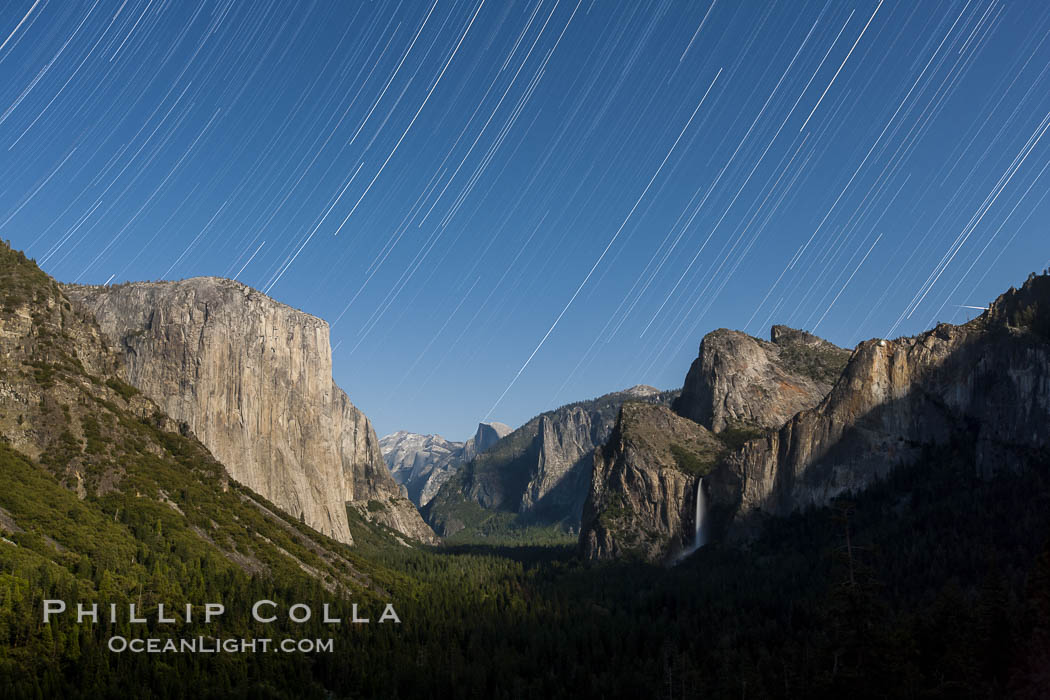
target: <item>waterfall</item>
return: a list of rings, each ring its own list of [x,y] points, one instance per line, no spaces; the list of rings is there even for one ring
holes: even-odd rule
[[[704,527],[705,523],[706,509],[706,498],[702,486],[703,479],[698,480],[696,496],[695,521],[695,528],[694,541],[692,551],[698,549],[706,544],[706,539],[707,535]]]
[[[705,495],[702,486],[702,477],[697,484],[695,511],[695,527],[693,543],[692,545],[680,551],[674,559],[672,564],[676,564],[688,557],[707,543],[707,534],[705,526],[707,504]]]

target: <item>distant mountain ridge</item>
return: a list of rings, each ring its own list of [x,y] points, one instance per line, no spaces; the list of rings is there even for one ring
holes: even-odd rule
[[[380,438],[379,443],[381,452],[394,480],[406,488],[409,498],[418,504],[422,483],[434,470],[448,463],[456,453],[462,450],[464,443],[449,441],[438,435],[426,435],[404,431],[399,431]]]
[[[621,404],[631,400],[668,405],[678,396],[678,391],[662,391],[650,386],[640,385],[591,400],[568,404],[535,417],[455,472],[424,509],[424,516],[440,535],[452,535],[494,512],[510,513],[529,523],[549,524],[556,523],[573,530],[578,528],[590,481],[594,447],[605,443],[613,429]]]
[[[483,422],[478,425],[475,435],[466,442],[451,442],[438,435],[425,435],[402,431],[381,438],[379,442],[381,451],[395,481],[406,488],[409,498],[418,506],[424,506],[429,502],[457,468],[489,448],[513,430],[509,426],[498,422]]]

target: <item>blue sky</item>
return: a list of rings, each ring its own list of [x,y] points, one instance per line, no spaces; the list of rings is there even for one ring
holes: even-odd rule
[[[0,5],[0,233],[59,280],[95,283],[217,275],[235,278],[331,322],[336,379],[382,434],[404,429],[464,439],[484,417],[517,425],[545,409],[640,383],[679,387],[704,333],[725,326],[765,337],[772,322],[806,328],[847,347],[867,338],[915,333],[939,321],[964,321],[1004,289],[1050,264],[1046,167],[1050,161],[1050,5],[1039,2],[601,2],[597,1],[485,2],[51,2],[27,0]]]

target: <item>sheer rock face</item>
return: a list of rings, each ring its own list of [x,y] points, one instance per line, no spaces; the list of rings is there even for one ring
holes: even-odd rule
[[[680,394],[673,404],[674,411],[647,411],[626,403],[607,445],[595,452],[594,467],[582,521],[580,544],[582,554],[589,558],[616,557],[631,553],[652,561],[662,560],[693,540],[698,473],[710,470],[726,448],[710,431],[718,434],[731,428],[736,439],[778,428],[799,411],[816,405],[827,394],[850,353],[808,333],[774,325],[770,341],[759,340],[741,332],[722,329],[706,334]],[[673,466],[684,460],[694,465],[692,471]]]
[[[514,430],[506,424],[495,422],[480,422],[474,436],[463,445],[463,452],[459,457],[460,463],[468,461],[491,448],[500,440]]]
[[[496,422],[484,422],[479,424],[475,436],[464,443],[449,441],[438,435],[424,435],[401,431],[380,439],[380,447],[393,478],[406,489],[409,498],[419,506],[425,506],[458,467],[493,446],[503,437],[513,431],[508,425]]]
[[[673,408],[680,414],[718,433],[728,427],[767,429],[778,428],[796,413],[817,404],[829,391],[849,356],[849,352],[811,334],[783,326],[773,326],[770,343],[737,331],[720,329],[706,335],[701,344],[698,358],[693,363],[686,378],[681,396]]]
[[[394,516],[388,518],[403,533],[429,542],[434,537],[387,471],[372,425],[333,381],[328,325],[322,320],[279,303],[237,282],[216,278],[197,278],[178,282],[136,283],[114,287],[66,287],[66,294],[92,311],[108,340],[124,354],[128,381],[157,403],[170,416],[186,423],[191,431],[224,464],[234,478],[323,533],[343,542],[352,542],[345,509],[347,502],[385,501]]]
[[[918,336],[860,343],[832,391],[818,406],[801,412],[768,437],[749,442],[712,475],[712,497],[737,511],[729,534],[734,537],[746,536],[763,514],[783,515],[811,504],[823,505],[839,494],[864,488],[899,464],[916,462],[923,450],[951,444],[956,449],[973,449],[980,474],[987,476],[1000,470],[1023,468],[1033,454],[1050,448],[1050,276],[1031,277],[1022,289],[1005,293],[980,317],[962,326],[943,324]]]
[[[205,576],[214,582],[238,570],[299,587],[311,580],[340,597],[375,586],[365,572],[331,541],[273,512],[260,496],[231,483],[228,472],[200,442],[185,433],[185,427],[162,412],[158,405],[126,382],[123,357],[115,351],[91,313],[73,300],[30,260],[0,240],[0,456],[6,480],[0,496],[0,527],[8,531],[6,547],[20,546],[25,561],[3,554],[5,574],[41,570],[61,571],[75,562],[91,562],[116,574],[123,586],[137,580],[149,586],[149,575],[136,562],[135,549],[170,556],[173,537],[209,563]],[[163,520],[163,538],[154,530],[137,535],[132,524],[157,515],[159,509],[169,513]],[[33,535],[34,541],[12,541],[23,532]],[[66,488],[84,503],[74,508]]]
[[[590,559],[604,559],[626,556],[637,556],[650,561],[660,561],[674,555],[692,542],[696,528],[696,503],[698,480],[708,472],[725,448],[718,438],[703,426],[677,415],[664,406],[629,402],[623,405],[616,425],[606,445],[595,450],[593,471],[589,493],[584,507],[580,538],[581,555]]]
[[[593,401],[569,405],[539,416],[532,422],[534,437],[528,454],[529,470],[523,474],[523,488],[514,494],[518,512],[545,515],[548,519],[567,520],[574,526],[579,522],[590,484],[594,449],[607,441],[616,423],[620,408],[625,401],[658,401],[667,399],[667,394],[649,386],[640,385],[607,395]]]
[[[547,497],[555,496],[558,502],[548,504],[554,507],[562,506],[577,513],[583,504],[574,502],[584,495],[587,475],[577,466],[590,462],[591,454],[596,447],[604,442],[612,428],[602,413],[589,411],[579,405],[552,415],[541,415],[538,426],[535,468],[531,471],[520,500],[519,510],[526,512],[540,506]],[[565,481],[567,493],[558,497],[554,491]]]
[[[677,392],[664,392],[649,386],[639,385],[626,390],[605,395],[593,400],[566,405],[538,416],[512,432],[474,460],[468,461],[437,495],[426,512],[428,521],[440,532],[451,535],[463,527],[453,514],[463,500],[472,501],[487,509],[507,511],[524,515],[535,523],[563,523],[572,528],[577,528],[590,485],[594,448],[605,443],[613,429],[622,404],[629,400],[668,404]]]

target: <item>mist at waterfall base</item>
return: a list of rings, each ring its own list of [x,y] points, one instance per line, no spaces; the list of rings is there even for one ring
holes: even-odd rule
[[[697,485],[695,512],[695,526],[694,539],[692,545],[681,551],[675,558],[673,563],[676,564],[691,555],[707,543],[706,516],[707,507],[706,500],[702,485],[704,480],[700,478]]]

